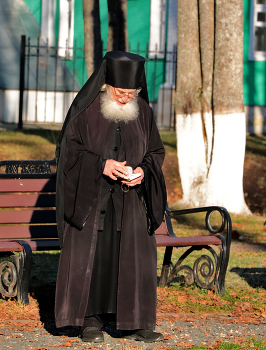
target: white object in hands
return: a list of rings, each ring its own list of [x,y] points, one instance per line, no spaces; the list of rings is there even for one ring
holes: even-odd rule
[[[141,176],[141,173],[133,173],[133,168],[129,166],[126,166],[126,167],[128,171],[128,175],[124,176],[123,178],[124,180],[131,181]]]

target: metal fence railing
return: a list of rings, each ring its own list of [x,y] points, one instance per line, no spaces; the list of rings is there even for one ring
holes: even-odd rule
[[[69,107],[74,97],[87,80],[86,67],[84,48],[79,48],[75,45],[71,48],[67,46],[63,48],[49,46],[49,41],[45,42],[38,40],[33,44],[29,38],[22,36],[21,41],[20,72],[19,128],[23,127],[21,122],[62,123]],[[154,111],[158,126],[162,128],[170,128],[174,126],[174,94],[176,75],[176,46],[174,46],[172,51],[167,51],[166,46],[164,51],[158,51],[156,47],[154,51],[150,51],[148,45],[145,49],[141,49],[139,44],[136,49],[130,49],[130,52],[140,54],[146,58],[145,67],[150,103]]]

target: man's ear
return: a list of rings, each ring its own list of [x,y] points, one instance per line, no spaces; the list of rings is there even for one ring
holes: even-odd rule
[[[107,90],[107,84],[105,84],[101,87],[101,91],[103,91],[103,92]]]
[[[138,95],[142,89],[143,88],[138,88],[137,90],[136,88],[135,96],[139,96]]]

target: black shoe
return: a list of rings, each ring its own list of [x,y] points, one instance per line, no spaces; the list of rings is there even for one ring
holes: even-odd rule
[[[149,342],[156,342],[164,340],[164,336],[160,333],[152,331],[153,330],[143,329],[138,329],[140,330],[132,331],[134,332],[126,331],[124,336],[122,337],[128,339],[133,339],[138,341]]]
[[[97,327],[86,327],[82,332],[79,337],[81,338],[83,342],[90,342],[99,343],[104,341],[104,337],[102,331]]]

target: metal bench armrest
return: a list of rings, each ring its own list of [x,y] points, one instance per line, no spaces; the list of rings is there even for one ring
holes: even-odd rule
[[[206,228],[211,234],[217,234],[223,232],[226,225],[226,236],[225,234],[226,241],[226,245],[229,255],[232,236],[232,224],[230,215],[227,210],[223,207],[217,206],[211,206],[195,208],[184,209],[176,210],[170,210],[167,204],[165,212],[166,223],[168,228],[169,221],[171,217],[175,217],[179,215],[184,215],[189,214],[206,212],[205,220]],[[222,223],[219,228],[215,230],[211,225],[210,220],[211,216],[215,211],[219,212],[222,218]],[[171,229],[172,235],[169,230],[170,236],[176,236],[173,232],[172,227]]]
[[[213,206],[194,208],[175,210],[170,210],[167,204],[165,212],[165,220],[167,227],[168,232],[171,237],[177,237],[173,231],[171,220],[172,217],[175,218],[180,215],[184,215],[189,214],[206,212],[205,221],[206,228],[211,234],[215,235],[220,238],[221,242],[222,249],[219,260],[219,264],[220,268],[219,270],[217,287],[219,293],[224,294],[224,281],[229,259],[230,254],[230,250],[232,235],[232,225],[231,218],[227,210],[223,207],[217,206]],[[216,210],[220,213],[222,220],[222,224],[218,229],[214,229],[211,225],[210,220],[211,216]],[[169,260],[171,257],[170,250],[167,254]],[[223,231],[225,235],[220,235]]]

